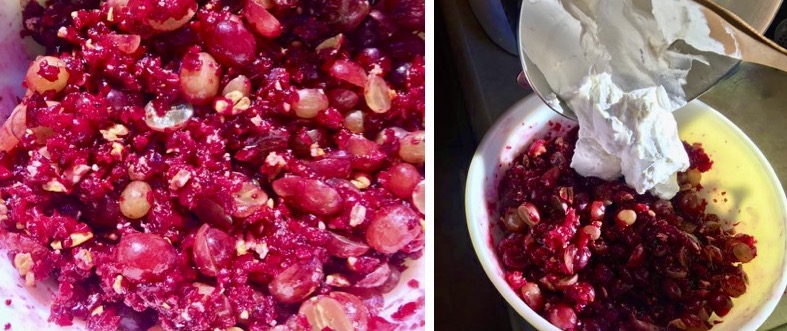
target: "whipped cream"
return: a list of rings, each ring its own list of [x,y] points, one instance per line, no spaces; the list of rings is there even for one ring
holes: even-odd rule
[[[579,137],[571,165],[579,174],[611,180],[624,176],[626,183],[641,194],[650,191],[661,198],[670,199],[679,191],[676,174],[689,168],[689,159],[683,147],[672,111],[686,104],[684,86],[691,70],[697,63],[708,65],[708,55],[719,54],[736,57],[740,54],[735,43],[731,48],[728,40],[720,41],[714,37],[700,5],[688,0],[525,0],[521,34],[523,51],[542,72],[551,88],[571,106],[579,121]]]

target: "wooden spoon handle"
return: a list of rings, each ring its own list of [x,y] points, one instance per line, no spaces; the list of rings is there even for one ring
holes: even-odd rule
[[[783,71],[787,71],[787,50],[777,44],[770,39],[766,38],[749,24],[730,11],[709,0],[694,0],[694,1],[716,14],[727,22],[735,29],[736,36],[742,50],[742,60],[770,66]]]

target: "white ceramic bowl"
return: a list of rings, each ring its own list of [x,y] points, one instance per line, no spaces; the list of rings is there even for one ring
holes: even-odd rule
[[[9,322],[13,330],[86,330],[84,321],[75,320],[73,326],[61,327],[47,322],[49,315],[49,308],[52,301],[51,296],[57,289],[53,281],[39,283],[33,288],[26,287],[8,258],[0,242],[0,330]],[[22,22],[20,1],[26,4],[28,0],[0,0],[0,45],[0,97],[0,124],[2,124],[17,104],[16,99],[23,96],[25,91],[22,87],[22,80],[30,62],[35,55],[43,51],[41,46],[35,43],[29,38],[22,40],[19,36]],[[426,315],[425,303],[426,269],[426,258],[422,257],[416,260],[407,261],[408,269],[402,273],[398,286],[392,291],[384,295],[385,305],[379,316],[399,324],[397,330],[414,330],[423,329]],[[398,319],[392,317],[401,306],[409,303],[415,303],[414,313]],[[8,299],[12,300],[10,306],[3,303]]]
[[[772,168],[760,151],[735,125],[716,111],[696,101],[675,112],[678,123],[681,139],[692,143],[700,141],[714,162],[713,168],[702,179],[704,197],[709,203],[708,211],[716,213],[724,220],[735,220],[741,223],[735,228],[757,238],[758,257],[743,266],[749,277],[749,287],[745,294],[733,300],[734,307],[712,331],[755,330],[767,319],[779,301],[785,289],[787,266],[785,227],[787,223],[787,201],[783,190]],[[504,298],[526,321],[539,330],[558,330],[524,303],[505,281],[501,264],[495,252],[496,243],[502,238],[503,232],[497,225],[498,216],[496,211],[497,187],[500,178],[510,166],[511,162],[533,139],[541,136],[551,129],[550,123],[560,123],[565,131],[576,124],[552,112],[538,97],[531,96],[522,100],[500,117],[487,133],[474,155],[467,178],[465,199],[468,227],[476,253],[488,277]]]

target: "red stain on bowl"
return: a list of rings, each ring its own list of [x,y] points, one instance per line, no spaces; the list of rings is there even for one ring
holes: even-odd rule
[[[415,279],[411,279],[408,283],[407,282],[408,286],[414,289],[415,289],[419,288],[420,284],[418,280]]]

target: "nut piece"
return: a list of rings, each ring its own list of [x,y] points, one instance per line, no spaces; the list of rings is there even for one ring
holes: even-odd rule
[[[14,257],[14,266],[19,272],[22,277],[28,274],[32,268],[34,264],[34,262],[30,253],[17,253]]]
[[[170,189],[174,191],[184,187],[186,183],[190,180],[191,174],[188,170],[184,169],[180,169],[170,181]]]
[[[690,169],[686,172],[686,178],[689,184],[693,187],[697,187],[700,183],[702,177],[702,173],[698,170],[694,168]]]
[[[349,280],[344,276],[340,274],[333,274],[326,276],[325,283],[330,286],[337,287],[347,287],[351,285]]]
[[[357,175],[356,178],[350,181],[357,188],[362,190],[368,188],[371,184],[371,182],[369,178],[365,175]]]
[[[119,137],[127,135],[129,132],[125,126],[121,124],[116,124],[105,130],[99,130],[102,135],[104,139],[110,142],[114,142],[120,140]]]
[[[50,192],[54,192],[59,193],[66,192],[66,190],[65,186],[56,179],[51,179],[51,180],[44,184],[43,185],[43,189]]]
[[[14,266],[19,272],[20,276],[25,277],[25,283],[27,286],[31,286],[35,285],[35,277],[31,270],[34,264],[34,262],[30,253],[17,253],[14,257]]]
[[[74,233],[70,234],[70,237],[72,241],[71,247],[75,247],[80,245],[85,242],[93,238],[94,236],[92,232],[88,232],[84,233]]]
[[[354,227],[361,224],[365,220],[366,216],[366,207],[360,204],[355,204],[352,209],[350,215],[350,226]]]
[[[91,311],[91,316],[94,316],[102,314],[104,312],[104,308],[103,306],[99,306],[97,307]]]
[[[92,169],[88,166],[83,164],[79,164],[73,166],[69,168],[64,172],[64,176],[66,179],[70,179],[72,184],[78,183],[87,172]]]

